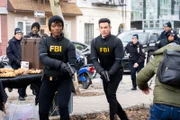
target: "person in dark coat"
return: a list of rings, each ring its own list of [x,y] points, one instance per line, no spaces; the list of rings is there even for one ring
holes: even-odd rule
[[[14,37],[10,40],[9,40],[6,51],[7,56],[9,60],[10,64],[13,69],[17,69],[21,67],[20,65],[21,61],[21,44],[22,36],[22,32],[20,28],[16,28],[14,31]],[[25,88],[19,88],[18,90],[19,96],[19,100],[23,101],[27,95],[26,94],[26,90],[25,92],[26,88],[25,90],[26,86]]]
[[[137,40],[139,39],[138,34],[134,34],[132,37],[132,41],[128,43],[126,47],[125,46],[125,51],[126,51],[128,55],[129,53],[129,67],[131,74],[132,86],[133,86],[131,90],[137,90],[136,79],[136,72],[139,72],[144,66],[145,54],[143,50],[142,44],[139,44],[141,43]]]
[[[179,38],[178,40],[176,37],[176,32],[172,30],[171,30],[166,33],[166,37],[163,39],[162,39],[156,43],[156,49],[158,49],[165,46],[170,43],[173,42],[177,43],[175,44],[180,44]]]
[[[40,24],[38,22],[34,22],[31,27],[31,32],[23,37],[26,38],[40,38],[41,36],[39,34],[40,28]],[[32,88],[32,93],[33,95],[37,95],[37,94],[34,88],[33,87],[32,83],[30,86],[31,90]],[[26,91],[26,88],[22,88],[21,91]]]
[[[180,43],[180,40],[178,36],[177,37],[177,32],[172,29],[172,26],[170,22],[168,22],[164,24],[164,30],[160,35],[158,39],[156,44],[160,44],[159,43],[159,42],[163,42],[166,43],[167,39],[167,33],[172,30],[173,30],[174,34],[174,39],[178,42]],[[160,47],[164,47],[162,46],[160,46],[156,45],[156,49],[155,47],[156,50],[160,48]]]
[[[161,33],[158,39],[159,40],[161,40],[167,38],[166,33],[171,30],[172,30],[172,26],[170,22],[168,22],[164,24],[164,29]]]
[[[13,69],[17,69],[20,68],[21,56],[21,44],[22,36],[22,32],[20,28],[16,28],[14,31],[14,35],[12,39],[9,40],[6,51],[6,54],[9,60],[10,64]]]

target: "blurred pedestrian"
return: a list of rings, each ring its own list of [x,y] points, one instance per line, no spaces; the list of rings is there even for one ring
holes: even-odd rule
[[[138,34],[134,34],[132,37],[132,41],[127,44],[125,48],[125,50],[129,57],[129,67],[131,75],[132,85],[132,89],[130,90],[137,90],[136,79],[136,73],[140,71],[144,66],[145,55],[142,44],[139,42],[139,38]]]

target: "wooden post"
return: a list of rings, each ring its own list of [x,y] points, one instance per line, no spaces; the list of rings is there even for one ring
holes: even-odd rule
[[[77,74],[77,72],[75,72],[74,77],[74,81],[73,82],[75,90],[75,94],[78,95],[80,95],[79,84]]]

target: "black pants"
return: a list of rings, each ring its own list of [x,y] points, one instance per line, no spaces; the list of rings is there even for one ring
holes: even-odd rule
[[[114,115],[117,114],[121,119],[122,120],[128,120],[125,112],[122,108],[118,101],[117,102],[116,93],[117,89],[121,80],[122,80],[123,70],[119,70],[119,71],[114,74],[116,75],[111,76],[110,81],[111,82],[107,82],[103,81],[103,84],[104,90],[107,100],[109,104],[110,114],[110,120],[114,120]]]
[[[67,77],[61,77],[59,80],[58,78],[53,80],[54,81],[50,81],[48,76],[44,76],[41,86],[40,90],[39,99],[39,110],[40,120],[50,120],[48,119],[49,113],[50,107],[51,107],[54,96],[56,91],[58,91],[57,96],[58,101],[57,101],[59,109],[60,116],[60,120],[70,120],[70,118],[68,108],[68,104],[69,102],[73,84],[71,79]]]
[[[26,87],[20,88],[18,88],[18,90],[19,96],[24,97],[25,97],[26,93],[26,91],[27,85]],[[12,68],[16,70],[21,67],[19,66],[21,65],[18,65],[14,62],[12,63],[11,64]]]
[[[137,84],[136,86],[136,71],[137,73],[144,67],[144,63],[140,64],[138,64],[140,65],[136,68],[133,67],[135,62],[129,61],[129,67],[131,75],[132,85],[133,88],[136,88]]]
[[[23,88],[18,88],[18,90],[19,96],[24,97],[26,96],[26,90],[27,86]]]

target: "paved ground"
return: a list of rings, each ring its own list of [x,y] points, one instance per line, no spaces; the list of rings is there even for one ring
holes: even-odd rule
[[[79,114],[90,113],[98,111],[104,111],[108,110],[108,105],[102,89],[101,81],[98,76],[94,79],[93,78],[93,83],[91,87],[90,85],[90,88],[86,90],[82,90],[81,88],[81,91],[84,95],[94,93],[99,94],[101,95],[83,96],[74,96],[73,99],[73,110],[72,114]],[[149,95],[147,95],[143,94],[140,90],[135,91],[131,91],[131,83],[130,76],[128,75],[124,75],[123,79],[120,84],[117,93],[117,98],[123,108],[125,108],[137,105],[141,105],[143,104],[148,105],[152,103],[152,102],[153,95],[152,90]],[[34,101],[34,96],[32,96],[32,92],[28,87],[27,92],[28,96],[26,101],[25,102],[21,102],[16,98],[18,98],[18,94],[16,89],[15,89],[11,92],[10,93],[6,90],[8,94],[9,98],[8,102],[6,103],[12,102],[16,104],[32,103],[33,105]],[[151,85],[152,89],[154,84]]]
[[[130,90],[131,88],[131,82],[130,77],[129,75],[125,75],[122,81],[119,86],[117,93],[117,98],[121,105],[125,108],[132,106],[146,104],[144,105],[148,105],[152,103],[153,94],[152,90],[149,95],[146,95],[142,93],[143,92],[139,90],[135,91]],[[108,105],[106,99],[104,95],[100,95],[102,96],[94,96],[84,97],[78,96],[74,97],[74,103],[73,110],[73,114],[84,113],[88,113],[94,111],[101,111],[108,110]],[[85,91],[88,92],[92,91],[97,92],[103,92],[102,89],[93,89],[92,85],[91,88]],[[93,80],[94,86],[94,88],[97,84],[101,84],[100,79],[97,79],[97,78]],[[153,84],[152,85],[153,87]]]

